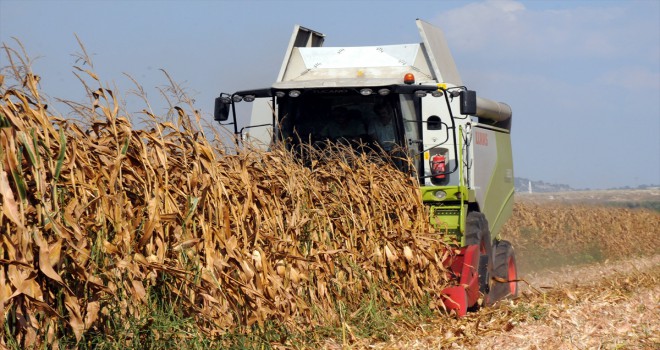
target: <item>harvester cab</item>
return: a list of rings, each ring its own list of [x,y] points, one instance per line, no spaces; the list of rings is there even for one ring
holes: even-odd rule
[[[447,307],[463,314],[467,308],[476,304],[481,294],[488,303],[517,293],[515,258],[510,243],[499,239],[499,231],[512,212],[513,200],[513,171],[510,136],[512,111],[507,104],[480,97],[464,85],[441,30],[421,20],[416,20],[422,42],[413,44],[354,47],[323,47],[324,34],[296,25],[277,79],[270,87],[221,94],[215,101],[215,119],[233,126],[237,141],[268,148],[273,143],[354,142],[358,144],[375,145],[386,152],[403,153],[412,163],[420,184],[421,196],[430,214],[429,220],[461,243],[461,255],[446,263],[461,284],[445,291]],[[252,102],[252,117],[248,126],[238,128],[235,104],[242,102]]]

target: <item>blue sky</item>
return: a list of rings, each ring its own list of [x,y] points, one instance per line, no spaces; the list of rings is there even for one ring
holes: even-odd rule
[[[660,183],[660,1],[313,1],[74,1],[0,0],[0,42],[16,48],[14,38],[18,38],[34,61],[33,70],[42,77],[41,89],[49,96],[80,101],[86,100],[84,90],[73,73],[79,47],[74,34],[78,36],[93,59],[94,69],[103,81],[115,88],[127,99],[129,112],[138,111],[127,92],[135,87],[123,73],[133,76],[145,89],[155,112],[163,114],[165,105],[157,88],[168,84],[161,68],[185,88],[207,120],[211,122],[213,100],[219,93],[269,85],[275,80],[294,25],[298,24],[326,33],[325,46],[353,46],[415,43],[420,41],[414,21],[418,17],[443,29],[465,84],[481,96],[509,103],[514,113],[512,136],[516,176],[570,185],[575,188],[606,188]],[[0,66],[8,65],[2,54]],[[58,108],[66,116],[66,109]]]

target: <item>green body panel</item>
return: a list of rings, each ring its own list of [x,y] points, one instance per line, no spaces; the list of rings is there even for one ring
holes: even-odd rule
[[[468,189],[463,186],[424,186],[420,188],[423,202],[430,204],[438,202],[459,202],[463,199],[468,198]],[[443,200],[439,200],[434,194],[436,192],[440,190],[444,191],[447,195]]]
[[[449,242],[453,239],[455,239],[463,244],[463,233],[465,229],[465,216],[463,215],[467,210],[467,206],[461,206],[460,203],[450,203],[437,203],[440,205],[432,204],[429,207],[429,213],[431,222],[436,229],[437,230],[443,233],[447,233],[445,240]]]
[[[469,190],[464,186],[423,186],[421,189],[422,199],[425,204],[429,206],[430,221],[436,229],[449,234],[448,239],[453,238],[463,243],[463,235],[465,228],[465,221],[467,213],[467,207],[465,199],[468,198]],[[438,191],[444,191],[447,195],[444,199],[440,200],[433,194]]]
[[[480,210],[486,217],[488,221],[491,233],[491,237],[498,238],[502,227],[512,214],[514,189],[513,164],[510,135],[508,132],[499,132],[495,131],[494,134],[496,139],[497,159],[495,163],[495,167],[491,175],[490,180],[485,192],[483,203],[480,203]]]

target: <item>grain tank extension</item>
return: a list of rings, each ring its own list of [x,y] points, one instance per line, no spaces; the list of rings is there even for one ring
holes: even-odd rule
[[[441,30],[421,20],[416,20],[422,42],[410,44],[352,47],[323,47],[324,34],[299,26],[295,27],[277,79],[272,85],[264,88],[220,94],[215,103],[215,120],[232,125],[239,141],[267,146],[275,142],[355,141],[376,144],[387,152],[404,152],[413,162],[419,180],[422,199],[428,207],[432,223],[442,222],[443,227],[461,243],[460,254],[443,263],[451,270],[457,285],[443,291],[445,305],[463,315],[469,307],[476,306],[481,295],[487,304],[517,294],[515,257],[510,243],[499,239],[499,233],[512,211],[514,188],[510,133],[512,110],[507,104],[480,97],[464,85]],[[252,116],[249,125],[238,129],[235,105],[242,101],[252,103]]]

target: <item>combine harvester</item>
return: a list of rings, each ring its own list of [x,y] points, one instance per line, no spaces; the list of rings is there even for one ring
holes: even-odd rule
[[[422,42],[413,44],[355,47],[322,47],[324,34],[296,25],[277,79],[271,87],[236,92],[231,94],[221,93],[215,102],[215,121],[226,122],[231,114],[237,139],[254,144],[268,145],[284,141],[292,150],[300,142],[352,140],[363,144],[376,144],[385,151],[409,157],[419,180],[422,199],[429,210],[431,224],[439,223],[461,243],[460,253],[444,262],[456,282],[455,286],[443,290],[445,306],[463,316],[469,309],[478,307],[480,297],[485,305],[518,294],[516,262],[512,245],[497,235],[512,212],[514,184],[510,134],[512,112],[508,105],[479,97],[464,86],[441,30],[421,20],[416,20]],[[252,117],[249,126],[238,128],[235,104],[242,101],[252,102]],[[398,166],[407,172],[410,162],[402,162]]]

